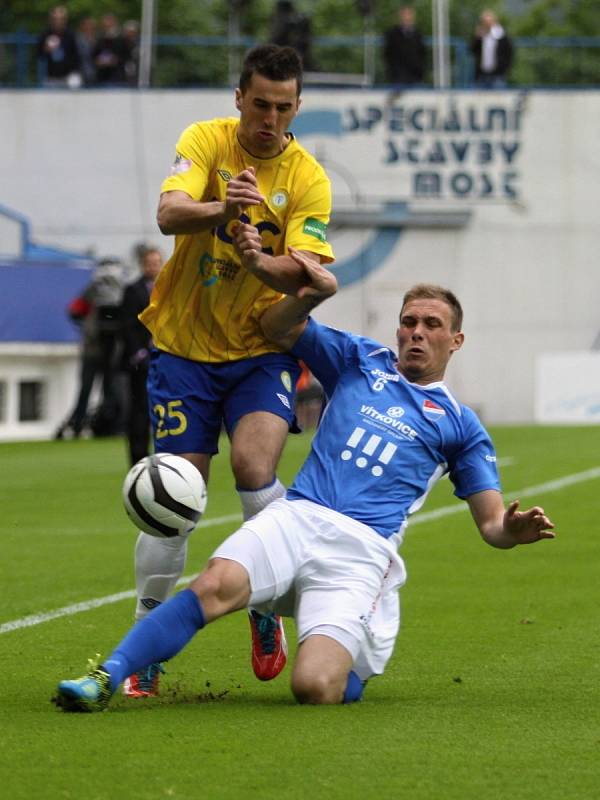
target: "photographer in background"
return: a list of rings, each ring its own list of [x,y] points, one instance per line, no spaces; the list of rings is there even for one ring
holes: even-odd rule
[[[69,303],[67,311],[72,321],[80,327],[82,332],[80,362],[80,386],[75,407],[67,419],[55,433],[55,439],[78,438],[88,426],[94,436],[112,435],[119,432],[119,418],[121,405],[119,401],[115,378],[118,340],[120,329],[120,309],[123,292],[123,264],[116,258],[105,258],[98,263],[92,280],[83,293]],[[101,378],[101,402],[93,415],[87,414],[90,396],[97,377]]]

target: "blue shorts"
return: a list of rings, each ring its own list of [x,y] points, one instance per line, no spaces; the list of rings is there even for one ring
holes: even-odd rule
[[[300,374],[298,362],[290,355],[283,353],[270,353],[234,362],[214,363],[196,362],[161,351],[153,351],[151,358],[148,380],[150,415],[156,452],[216,454],[218,450],[218,440],[223,424],[230,437],[240,417],[258,411],[270,412],[286,420],[292,432],[298,430],[294,411],[296,384]]]

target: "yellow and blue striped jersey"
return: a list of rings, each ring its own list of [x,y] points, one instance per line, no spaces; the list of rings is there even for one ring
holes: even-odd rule
[[[277,347],[265,340],[259,327],[259,318],[267,307],[283,297],[242,267],[233,247],[231,236],[232,221],[225,225],[199,233],[176,235],[174,253],[162,270],[153,290],[149,306],[139,317],[149,329],[158,348],[182,357],[204,362],[226,362],[277,351]],[[225,199],[227,182],[248,167],[254,167],[259,190],[266,200],[259,206],[249,207],[241,218],[261,231],[264,251],[276,256],[286,254],[289,246],[318,254],[323,262],[333,262],[333,252],[326,238],[331,206],[331,189],[329,179],[320,164],[293,138],[281,154],[267,159],[256,158],[242,148],[237,139],[238,119],[227,118],[191,124],[183,133],[176,147],[176,159],[171,174],[162,184],[161,192],[178,190],[201,202]]]

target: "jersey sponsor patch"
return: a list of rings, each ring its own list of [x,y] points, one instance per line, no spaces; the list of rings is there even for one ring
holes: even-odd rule
[[[182,155],[178,153],[173,164],[171,168],[170,174],[175,175],[183,173],[188,171],[192,166],[192,161],[189,159],[185,159]]]
[[[425,399],[423,402],[422,407],[423,412],[426,418],[434,420],[440,419],[446,415],[446,411],[441,407],[429,399]]]
[[[240,265],[236,264],[231,261],[225,259],[213,258],[209,253],[205,252],[198,261],[198,270],[202,281],[202,285],[208,287],[213,285],[221,279],[228,281],[233,281],[240,270]]]
[[[307,218],[304,223],[303,232],[308,235],[312,236],[322,242],[326,242],[327,225],[316,218]]]
[[[401,421],[400,415],[391,416],[380,412],[371,405],[362,404],[359,413],[364,417],[372,420],[380,426],[384,426],[390,430],[396,432],[405,438],[413,441],[418,438],[418,433],[409,425]],[[394,409],[398,410],[399,406]]]

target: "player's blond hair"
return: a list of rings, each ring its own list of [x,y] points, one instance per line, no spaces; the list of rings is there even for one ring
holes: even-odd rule
[[[453,292],[443,287],[433,284],[422,283],[414,285],[405,293],[400,314],[401,317],[405,306],[411,301],[419,299],[438,299],[445,303],[450,307],[452,314],[452,331],[460,331],[462,327],[463,317],[463,312],[462,307],[458,299]]]

